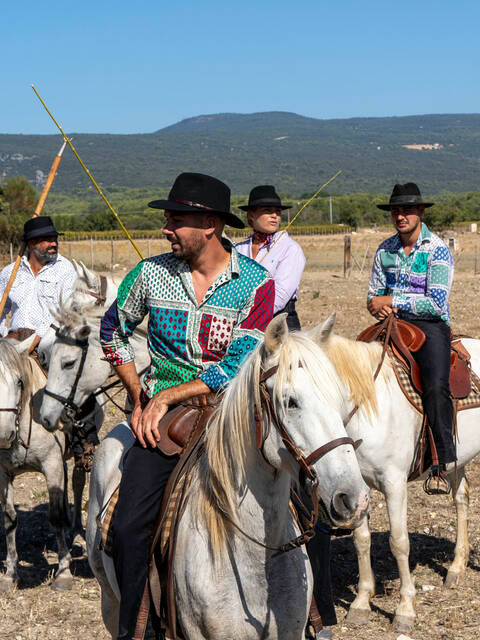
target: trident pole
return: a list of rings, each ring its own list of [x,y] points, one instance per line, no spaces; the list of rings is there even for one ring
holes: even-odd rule
[[[262,258],[259,262],[261,264],[269,252],[282,236],[295,221],[297,218],[303,211],[320,193],[324,188],[340,175],[340,173],[343,171],[339,170],[316,191],[302,206],[297,213],[293,218],[282,231],[275,240],[270,247],[267,252]]]
[[[53,161],[49,174],[42,191],[41,195],[34,212],[32,218],[38,217],[42,210],[48,194],[52,185],[59,166],[67,143],[64,141],[59,151]],[[26,249],[26,242],[22,241],[21,245],[12,270],[11,274],[0,301],[0,318],[2,315],[6,302],[16,277],[21,261],[21,259]]]
[[[110,203],[84,163],[80,157],[70,139],[66,135],[62,128],[56,120],[39,94],[33,84],[31,86],[33,90],[44,108],[62,134],[64,139],[71,149],[87,175],[95,187],[100,196],[116,219],[130,242],[142,260],[143,256],[138,248],[136,244],[121,220],[119,216]]]

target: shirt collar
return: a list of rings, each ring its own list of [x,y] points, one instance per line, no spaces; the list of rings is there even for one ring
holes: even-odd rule
[[[431,232],[427,226],[423,221],[421,227],[420,233],[414,246],[414,249],[418,247],[425,242],[431,242]],[[394,244],[394,250],[398,251],[402,248],[402,244],[400,238],[400,234],[398,233],[391,238]]]

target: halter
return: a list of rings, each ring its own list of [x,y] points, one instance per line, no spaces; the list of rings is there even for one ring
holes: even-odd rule
[[[313,465],[327,453],[339,446],[349,444],[356,450],[363,440],[354,441],[351,437],[342,437],[334,439],[321,446],[308,455],[304,454],[297,446],[278,416],[273,405],[271,396],[266,386],[265,382],[279,370],[277,365],[261,373],[259,380],[260,400],[260,406],[255,405],[254,414],[256,429],[256,446],[266,460],[263,450],[264,443],[269,433],[264,434],[263,423],[263,411],[265,410],[269,418],[269,425],[273,422],[286,448],[300,466],[300,477],[303,487],[307,478],[312,482],[312,499],[313,507],[305,530],[301,535],[285,544],[278,547],[270,547],[252,538],[242,531],[247,538],[266,548],[277,551],[276,555],[297,548],[311,540],[315,534],[315,526],[318,519],[320,499],[318,495],[318,477]]]
[[[44,394],[55,399],[63,405],[68,414],[70,412],[76,413],[81,409],[74,401],[75,396],[77,389],[83,370],[87,355],[89,343],[88,338],[73,338],[64,334],[57,328],[55,332],[58,341],[68,345],[80,347],[82,351],[80,362],[69,396],[66,398],[50,391],[45,387]]]

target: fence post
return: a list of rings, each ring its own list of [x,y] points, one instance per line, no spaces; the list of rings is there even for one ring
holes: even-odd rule
[[[71,247],[71,241],[68,241],[68,257],[71,262],[71,252],[72,254]]]
[[[478,274],[477,273],[477,258],[478,248],[479,247],[475,246],[474,257],[474,275]]]
[[[114,241],[115,240],[111,239],[111,272],[113,272],[114,268]]]
[[[90,258],[91,268],[93,271],[94,267],[94,251],[93,238],[91,235],[90,240]]]
[[[148,257],[151,257],[151,242],[150,238],[148,238],[147,243],[147,253]]]
[[[10,257],[10,262],[13,262],[13,245],[11,241],[9,245]]]
[[[344,238],[344,278],[346,278],[350,275],[351,265],[351,235],[345,235]]]

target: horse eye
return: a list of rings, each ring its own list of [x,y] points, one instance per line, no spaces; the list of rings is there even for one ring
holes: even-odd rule
[[[288,408],[290,408],[294,409],[298,408],[298,405],[295,399],[290,397],[289,399]]]
[[[17,386],[21,388],[23,388],[23,383],[22,379],[18,379],[17,382]]]
[[[71,361],[64,362],[62,365],[62,368],[67,369],[72,369],[74,366],[76,361],[75,360],[71,360]]]

